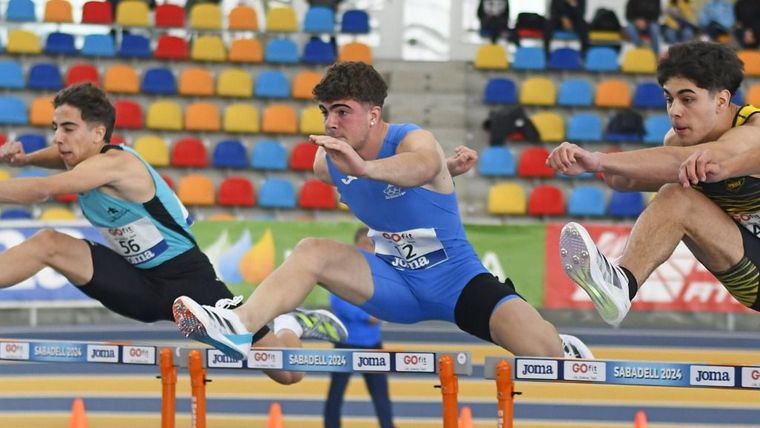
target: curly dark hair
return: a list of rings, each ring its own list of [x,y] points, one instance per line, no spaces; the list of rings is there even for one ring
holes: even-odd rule
[[[103,140],[107,143],[110,142],[115,122],[115,109],[102,90],[90,82],[73,85],[63,89],[57,93],[53,101],[54,109],[65,104],[78,108],[81,112],[81,116],[84,122],[102,124],[107,129]]]
[[[388,87],[380,74],[370,65],[360,62],[340,62],[329,67],[322,79],[313,90],[314,99],[318,102],[329,102],[344,99],[351,99],[376,106],[382,107],[387,94]]]
[[[713,92],[725,89],[734,95],[743,81],[744,76],[743,63],[733,50],[721,44],[697,41],[677,44],[670,47],[665,57],[660,61],[657,71],[657,79],[661,86],[669,79],[675,77],[682,77],[695,82],[698,87]]]

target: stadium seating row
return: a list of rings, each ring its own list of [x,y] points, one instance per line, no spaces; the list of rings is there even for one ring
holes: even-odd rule
[[[230,43],[229,50],[220,36],[207,34],[194,37],[191,46],[186,38],[166,34],[158,36],[154,50],[149,38],[136,34],[127,34],[122,37],[121,43],[117,48],[114,38],[109,34],[89,34],[84,36],[82,48],[77,48],[74,35],[61,32],[51,32],[46,36],[44,47],[36,33],[24,29],[13,29],[8,32],[8,40],[4,50],[10,54],[37,55],[43,54],[72,56],[77,55],[101,58],[122,58],[176,60],[189,60],[205,62],[223,62],[289,64],[332,64],[334,60],[372,62],[372,54],[370,46],[357,41],[352,41],[341,46],[337,53],[333,42],[312,38],[304,45],[302,55],[297,43],[288,37],[276,37],[268,40],[264,48],[258,39],[249,37],[233,39]]]
[[[157,4],[152,14],[145,1],[120,1],[114,13],[111,2],[101,1],[87,1],[82,7],[80,23],[84,24],[113,25],[128,27],[186,28],[186,12],[184,6],[168,3]],[[217,3],[196,3],[190,11],[187,28],[194,30],[260,31],[258,13],[254,8],[240,3],[229,12],[226,25],[223,24],[225,14]],[[310,7],[306,12],[300,27],[295,10],[289,6],[269,7],[265,17],[266,32],[275,32],[332,33],[336,32],[336,18],[332,9],[325,7]],[[41,22],[58,23],[72,23],[76,22],[72,5],[68,0],[47,0]],[[342,13],[339,32],[349,34],[369,34],[369,17],[365,11],[353,9]],[[7,22],[38,22],[33,0],[9,0],[4,17]]]

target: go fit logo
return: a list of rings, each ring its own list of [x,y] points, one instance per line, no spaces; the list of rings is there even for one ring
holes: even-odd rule
[[[424,372],[431,373],[435,372],[435,355],[432,353],[397,353],[395,356],[395,361],[396,371],[401,372]]]
[[[7,360],[29,360],[30,350],[29,343],[23,342],[0,342],[0,359]]]
[[[123,346],[122,362],[126,364],[141,364],[152,365],[156,363],[156,350],[154,347],[136,346]]]
[[[602,382],[606,381],[606,363],[602,362],[576,361],[564,361],[564,379],[568,380],[585,381]]]
[[[249,358],[247,360],[247,368],[268,369],[283,369],[283,356],[282,351],[258,351],[254,350],[249,354]]]
[[[743,367],[742,370],[742,387],[749,388],[756,388],[760,389],[760,367]]]

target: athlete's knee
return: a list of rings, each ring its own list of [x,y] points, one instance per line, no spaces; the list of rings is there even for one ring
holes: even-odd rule
[[[295,247],[289,257],[293,257],[301,263],[303,267],[317,273],[322,271],[331,264],[336,256],[337,250],[336,246],[337,242],[331,239],[321,238],[310,238],[301,239]]]
[[[57,255],[65,251],[67,247],[65,240],[67,236],[52,229],[42,229],[33,235],[26,241],[29,245],[33,245],[37,250],[35,253],[37,257],[43,260],[51,260]]]

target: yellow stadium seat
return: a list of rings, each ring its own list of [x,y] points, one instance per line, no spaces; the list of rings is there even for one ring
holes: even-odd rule
[[[508,69],[509,64],[505,48],[500,45],[494,44],[484,44],[479,47],[476,56],[474,65],[476,69],[493,69],[504,70]]]
[[[597,107],[624,108],[630,107],[631,103],[631,91],[627,82],[623,80],[613,79],[608,79],[600,82],[597,86],[595,97],[595,104]]]
[[[230,213],[225,212],[221,212],[219,213],[215,213],[209,216],[206,220],[213,221],[236,221],[238,220],[235,216]]]
[[[182,130],[182,111],[180,105],[173,101],[158,100],[152,103],[148,108],[146,126],[149,129],[177,131]]]
[[[140,80],[137,72],[132,66],[124,64],[116,64],[109,67],[104,74],[103,83],[105,91],[115,93],[130,93],[135,94],[140,92]]]
[[[239,4],[231,10],[228,16],[228,30],[237,31],[259,31],[258,14],[254,8],[241,4]]]
[[[7,53],[22,54],[40,54],[42,51],[42,47],[39,39],[37,35],[31,31],[19,29],[13,29],[8,32],[8,42],[6,48]]]
[[[499,183],[494,185],[489,189],[488,206],[488,213],[495,215],[522,215],[526,214],[526,197],[524,189],[521,185],[514,183]]]
[[[222,30],[222,12],[219,5],[211,3],[196,3],[191,7],[189,23],[191,29],[198,30]]]
[[[542,142],[562,142],[565,137],[565,124],[562,116],[553,112],[539,112],[532,116],[531,120],[537,129]]]
[[[170,163],[170,155],[168,145],[161,137],[153,135],[145,135],[138,138],[133,145],[134,150],[138,152],[142,158],[152,166],[157,167],[168,167]]]
[[[178,92],[180,95],[191,96],[214,96],[214,78],[210,71],[206,68],[200,67],[190,67],[182,70],[180,73],[178,85]]]
[[[2,169],[0,169],[0,181],[4,181],[10,179],[11,177],[11,172],[4,168]]]
[[[737,54],[744,64],[745,74],[748,76],[760,76],[760,51],[756,50],[740,50]]]
[[[619,43],[622,39],[621,35],[619,31],[590,31],[589,34],[589,40],[596,42],[617,42]]]
[[[347,61],[362,62],[368,64],[372,64],[373,60],[372,51],[368,45],[360,42],[351,42],[342,46],[339,51],[338,61],[343,62]]]
[[[224,112],[223,129],[225,132],[238,133],[259,133],[259,115],[258,111],[254,105],[238,103],[239,104],[231,104],[226,107]]]
[[[229,62],[248,63],[259,63],[263,62],[263,49],[259,40],[250,38],[245,38],[241,39],[236,39],[231,41],[229,52]]]
[[[750,104],[756,106],[760,106],[760,83],[754,83],[750,88],[747,94],[745,103]]]
[[[50,0],[45,4],[44,18],[44,22],[65,23],[69,23],[73,22],[72,5],[66,0]]]
[[[130,0],[128,1],[120,1],[116,9],[116,17],[115,21],[117,25],[137,27],[150,27],[149,11],[147,3],[145,1],[137,0]]]
[[[216,92],[218,96],[235,97],[253,97],[253,81],[250,74],[242,68],[229,68],[224,70],[223,70],[217,79],[217,88]]]
[[[313,97],[313,88],[320,82],[322,77],[321,73],[308,70],[304,70],[295,75],[292,84],[293,85],[292,92],[293,98],[298,99],[311,100]]]
[[[196,38],[191,47],[191,59],[198,61],[211,61],[220,62],[226,60],[226,51],[225,46],[222,40],[219,36],[209,35],[203,35]]]
[[[54,115],[53,96],[41,96],[34,99],[31,104],[29,116],[29,121],[31,125],[48,127],[52,124]]]
[[[186,205],[197,205],[208,206],[213,205],[215,201],[214,186],[210,178],[206,176],[198,174],[191,174],[183,177],[179,180],[177,193],[181,202]]]
[[[297,32],[299,29],[295,11],[292,7],[286,6],[281,7],[273,7],[268,10],[266,16],[266,32]]]
[[[525,80],[521,87],[519,95],[519,103],[526,105],[536,105],[551,106],[556,104],[557,92],[556,88],[552,80],[542,77],[533,77]]]
[[[286,134],[295,134],[298,132],[297,125],[296,114],[294,110],[291,106],[283,104],[270,104],[264,111],[262,125],[262,131],[267,133]]]
[[[46,221],[57,221],[76,220],[76,214],[68,208],[62,207],[51,207],[44,210],[40,215],[39,220]]]
[[[217,105],[205,102],[197,102],[188,105],[185,112],[185,129],[189,131],[204,131],[215,132],[221,130],[220,119],[220,114]]]
[[[642,73],[651,74],[655,72],[657,67],[657,59],[655,54],[651,49],[643,47],[628,50],[623,56],[621,68],[622,72],[627,73]]]
[[[300,120],[300,133],[308,135],[313,134],[323,134],[325,131],[323,115],[318,107],[314,106],[313,107],[309,107],[302,110]]]

